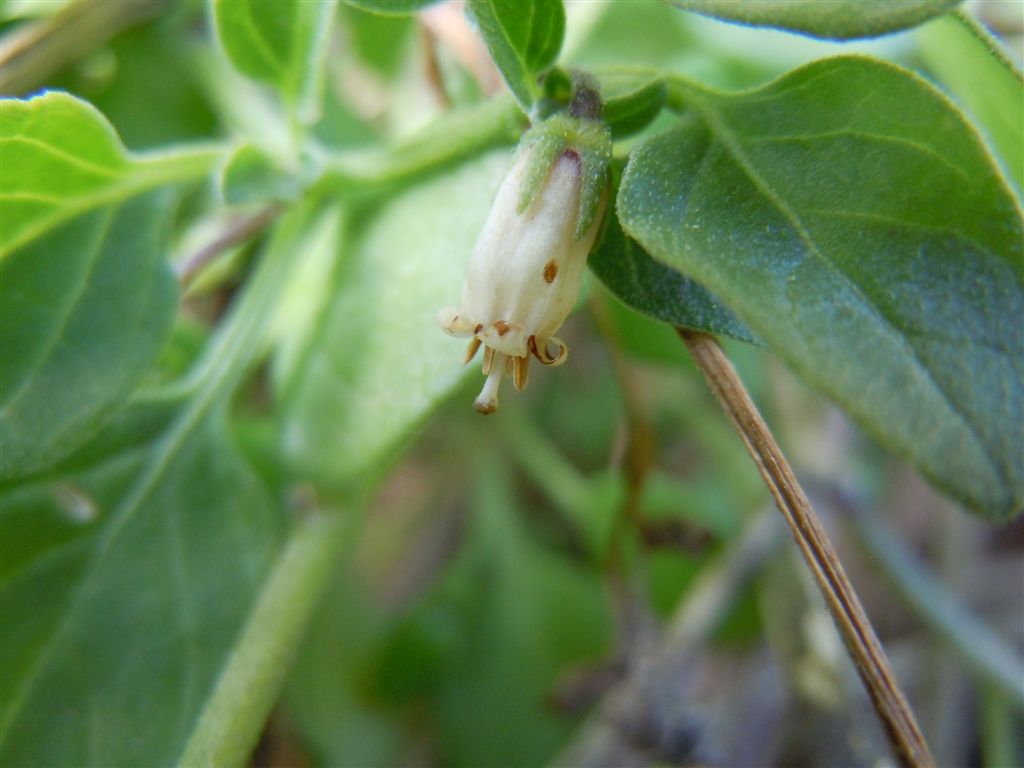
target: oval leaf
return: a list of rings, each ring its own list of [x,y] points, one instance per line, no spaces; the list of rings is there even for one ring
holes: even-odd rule
[[[925,82],[897,68],[866,58],[844,57],[813,63],[747,95],[723,95],[673,81],[677,96],[692,105],[696,114],[672,132],[650,139],[633,152],[617,199],[623,225],[651,254],[710,288],[809,383],[832,396],[885,444],[914,462],[931,480],[975,510],[1000,518],[1020,510],[1024,496],[1024,390],[1024,258],[1020,209],[978,139],[959,113]]]
[[[52,93],[27,101],[5,101],[0,107],[0,149],[4,171],[0,188],[0,306],[0,334],[4,363],[0,373],[0,477],[8,479],[43,470],[69,453],[91,435],[135,387],[155,361],[172,325],[177,299],[176,284],[164,260],[173,209],[169,192],[152,188],[207,171],[215,156],[208,150],[144,157],[127,155],[109,124],[92,107],[66,94]]]
[[[842,40],[878,36],[910,28],[949,11],[959,4],[960,0],[830,0],[826,2],[812,2],[808,0],[670,0],[673,5],[718,19],[756,26],[782,29],[821,38]]]
[[[182,151],[127,155],[111,125],[91,104],[64,93],[50,92],[28,100],[0,99],[0,159],[4,171],[0,178],[0,259],[4,259],[11,251],[82,213],[125,200],[151,188],[201,176],[207,172],[217,157],[217,148],[188,149]]]
[[[303,0],[299,2],[268,2],[264,0],[214,0],[211,5],[215,29],[227,56],[241,73],[277,88],[289,104],[296,108],[301,119],[308,123],[316,122],[320,113],[320,91],[328,37],[335,4],[334,0]]]
[[[565,12],[561,0],[469,0],[467,8],[473,17],[494,61],[508,86],[524,110],[528,112],[540,93],[538,77],[557,60],[565,30]]]

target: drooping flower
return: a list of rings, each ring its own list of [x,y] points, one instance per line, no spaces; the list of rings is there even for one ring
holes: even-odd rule
[[[607,167],[611,145],[607,129],[599,122],[557,114],[524,135],[515,164],[503,182],[472,253],[465,278],[460,306],[444,308],[437,316],[438,324],[450,335],[470,338],[466,359],[469,363],[483,345],[483,372],[487,379],[473,406],[481,413],[492,413],[498,408],[498,390],[503,376],[510,376],[519,391],[526,386],[531,356],[548,367],[564,363],[568,352],[565,343],[555,336],[577,299],[588,254],[598,233],[607,198]]]

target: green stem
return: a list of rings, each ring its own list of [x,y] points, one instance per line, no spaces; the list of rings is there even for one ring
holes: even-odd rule
[[[318,192],[358,195],[374,194],[405,184],[491,148],[515,143],[525,128],[525,120],[511,97],[498,97],[472,110],[444,118],[405,142],[382,150],[340,155],[328,160],[326,173],[314,188]]]
[[[1010,705],[1024,712],[1024,661],[993,632],[969,613],[900,543],[898,539],[875,514],[864,509],[852,516],[859,539],[909,608],[960,656],[978,678],[1000,692]]]
[[[282,686],[306,627],[323,591],[331,570],[349,537],[353,516],[333,514],[319,514],[304,521],[291,536],[253,607],[247,622],[182,754],[179,766],[244,766],[249,757]]]

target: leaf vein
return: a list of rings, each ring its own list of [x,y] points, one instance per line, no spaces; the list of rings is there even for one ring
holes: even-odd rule
[[[868,313],[878,320],[880,325],[892,329],[896,338],[906,351],[907,355],[946,404],[951,414],[962,423],[982,454],[987,458],[990,468],[1004,480],[1008,482],[1004,469],[989,453],[976,427],[961,410],[946,390],[942,387],[932,371],[921,359],[917,350],[893,319],[885,315],[881,308],[871,302],[863,293],[858,284],[821,250],[799,216],[773,188],[744,150],[742,142],[738,140],[727,123],[714,108],[706,103],[701,103],[700,108],[705,118],[715,129],[715,135],[727,148],[758,191],[788,220],[807,247],[809,253],[844,282]]]

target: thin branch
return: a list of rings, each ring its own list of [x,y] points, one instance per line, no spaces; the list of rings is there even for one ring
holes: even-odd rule
[[[909,767],[934,766],[934,761],[911,710],[895,678],[883,649],[818,518],[779,447],[723,350],[711,335],[677,329],[712,391],[738,431],[785,520],[829,608],[871,699],[891,746],[901,765]]]
[[[187,287],[202,270],[227,250],[246,242],[261,232],[283,212],[284,207],[277,203],[273,203],[252,214],[234,221],[219,235],[212,241],[182,261],[177,268],[179,280],[182,287]]]

